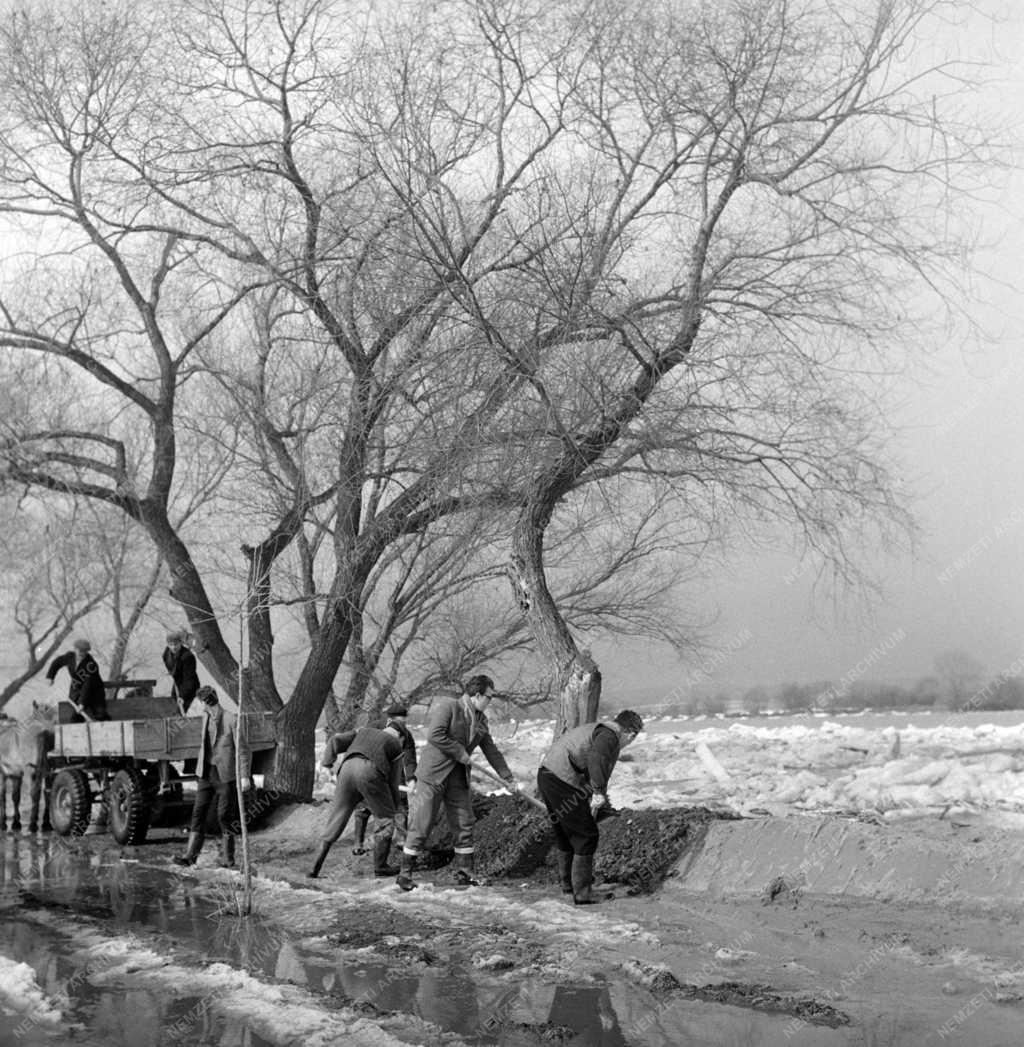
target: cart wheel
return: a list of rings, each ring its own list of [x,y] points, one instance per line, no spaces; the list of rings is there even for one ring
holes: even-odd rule
[[[136,768],[118,770],[109,786],[109,826],[112,836],[120,845],[130,845],[143,843],[148,827],[148,809],[144,779],[141,771]]]
[[[77,769],[64,769],[57,773],[51,786],[50,803],[50,820],[53,830],[61,836],[79,836],[84,834],[89,825],[92,805],[92,798],[87,775],[84,771]]]

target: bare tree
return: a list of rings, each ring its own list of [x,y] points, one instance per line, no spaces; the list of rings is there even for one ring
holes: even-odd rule
[[[552,521],[625,482],[641,503],[656,495],[678,520],[780,521],[848,575],[850,538],[902,520],[897,490],[885,467],[885,419],[865,394],[859,373],[883,360],[914,320],[913,288],[942,289],[957,247],[933,216],[956,198],[959,176],[985,157],[946,103],[969,83],[954,67],[906,64],[940,2],[887,0],[837,12],[830,3],[744,0],[723,8],[615,0],[442,2],[381,12],[331,0],[175,0],[159,5],[31,6],[0,28],[0,84],[9,103],[0,120],[0,211],[30,233],[19,272],[0,288],[0,342],[11,369],[36,366],[41,383],[77,387],[82,395],[60,415],[29,402],[8,426],[2,449],[9,480],[109,503],[143,525],[162,555],[208,671],[226,687],[237,682],[238,662],[223,626],[245,608],[253,704],[280,711],[276,788],[309,794],[313,727],[358,628],[369,581],[388,551],[456,513],[513,513],[512,578],[538,647],[558,675],[563,723],[595,715],[600,674],[580,650],[548,580],[544,546]],[[275,673],[273,576],[294,544],[319,594],[304,606],[311,646],[283,708]],[[176,522],[204,476],[209,495],[187,529]],[[224,390],[250,377],[246,411]],[[229,551],[242,546],[241,569],[225,577]]]
[[[112,652],[104,673],[111,679],[120,677],[133,640],[153,596],[161,565],[146,553],[152,548],[146,536],[120,514],[90,506],[54,501],[44,505],[34,498],[24,498],[17,504],[9,498],[0,532],[0,554],[3,558],[3,618],[22,641],[25,655],[14,675],[0,691],[0,709],[16,696],[27,682],[39,674],[75,630],[86,626],[96,649]]]
[[[360,625],[349,646],[350,679],[341,714],[346,718],[358,707],[370,718],[400,690],[406,702],[454,688],[477,666],[495,663],[501,671],[517,673],[521,694],[548,695],[552,683],[550,664],[529,655],[534,639],[527,620],[505,596],[505,548],[509,535],[504,513],[496,519],[473,518],[454,532],[435,533],[433,528],[404,545],[395,545],[380,561],[368,584]],[[635,511],[620,497],[594,507],[580,517],[562,519],[549,537],[554,593],[559,610],[575,631],[591,637],[640,636],[662,640],[680,651],[695,643],[698,623],[673,600],[681,582],[690,579],[679,562],[686,553],[693,557],[706,546],[707,533],[689,550],[678,522],[667,519],[658,500],[639,502]],[[514,687],[503,678],[500,689],[506,694]]]

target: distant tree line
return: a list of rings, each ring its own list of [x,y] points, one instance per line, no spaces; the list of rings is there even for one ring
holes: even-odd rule
[[[831,681],[804,683],[789,683],[773,686],[755,685],[741,692],[733,692],[723,688],[703,693],[697,693],[667,704],[658,710],[665,715],[753,714],[767,712],[838,712],[869,710],[933,709],[952,712],[989,711],[1024,709],[1024,675],[1000,675],[966,695],[958,693],[947,681],[935,676],[923,676],[911,685],[871,681],[857,681],[836,697]]]

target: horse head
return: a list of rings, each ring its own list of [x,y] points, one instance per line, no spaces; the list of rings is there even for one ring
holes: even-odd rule
[[[33,700],[30,722],[41,727],[54,726],[57,721],[57,707],[53,704],[47,703],[43,703]]]

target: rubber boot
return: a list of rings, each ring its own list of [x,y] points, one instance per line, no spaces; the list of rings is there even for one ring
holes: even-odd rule
[[[473,871],[474,863],[474,857],[473,853],[465,854],[456,853],[454,862],[455,868],[453,878],[455,883],[460,886],[488,886],[487,878],[480,876],[475,876]]]
[[[204,841],[204,834],[197,832],[190,832],[188,838],[186,850],[185,854],[173,857],[172,861],[176,864],[182,866],[189,866],[194,865],[202,849]]]
[[[398,887],[404,891],[410,891],[416,888],[417,886],[412,877],[413,870],[415,865],[415,856],[407,853],[403,851],[400,862],[399,872],[396,883]]]
[[[574,856],[572,852],[568,852],[558,851],[556,857],[560,884],[562,893],[569,894],[573,894],[572,872]]]
[[[356,812],[354,818],[354,827],[355,833],[352,854],[356,856],[361,856],[367,853],[365,842],[366,831],[370,816],[369,810],[361,807]]]
[[[576,854],[573,859],[572,870],[572,882],[574,905],[589,905],[614,899],[614,895],[610,893],[595,894],[592,889],[594,856]]]
[[[332,843],[321,843],[319,852],[309,873],[307,874],[308,878],[317,878],[325,860],[331,848]]]
[[[387,865],[393,837],[389,835],[375,840],[373,853],[374,863],[374,876],[379,878],[394,877],[400,873],[400,867]]]
[[[235,868],[235,836],[229,833],[225,833],[221,835],[220,850],[221,857],[219,865],[223,868]]]

